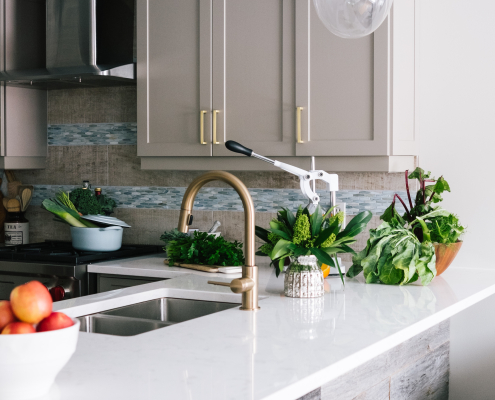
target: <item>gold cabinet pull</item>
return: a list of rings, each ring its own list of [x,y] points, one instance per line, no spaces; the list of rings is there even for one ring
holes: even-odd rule
[[[302,141],[301,134],[301,112],[303,109],[303,107],[297,107],[296,110],[296,121],[297,139],[297,143],[302,144],[300,143],[305,143]]]
[[[217,140],[217,115],[219,112],[219,110],[213,110],[213,144],[217,145],[220,144]]]
[[[201,110],[200,113],[200,143],[201,145],[205,145],[208,143],[204,141],[204,117],[207,112],[206,110]]]

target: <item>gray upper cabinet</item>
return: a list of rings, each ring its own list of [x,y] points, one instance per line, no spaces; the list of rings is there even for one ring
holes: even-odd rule
[[[137,0],[137,29],[138,33],[137,46],[138,124],[138,156],[211,156],[211,21],[212,7],[210,1],[196,0]]]
[[[235,140],[261,154],[309,168],[309,156],[317,156],[318,166],[329,170],[392,171],[413,168],[418,149],[415,106],[417,43],[415,39],[415,0],[403,0],[394,4],[390,16],[374,34],[360,39],[346,40],[332,35],[318,18],[312,0],[137,0],[138,58],[138,155],[142,156],[142,167],[149,169],[271,169],[268,164],[241,159],[223,147],[226,140]],[[182,156],[193,156],[185,161]]]
[[[414,51],[414,0],[405,0],[395,3],[389,18],[372,35],[352,40],[339,38],[328,31],[318,17],[312,0],[298,0],[296,12],[296,105],[298,109],[296,119],[296,156],[374,156],[415,155],[417,145],[414,135]],[[401,90],[395,86],[397,82]]]
[[[213,156],[230,156],[234,155],[223,146],[226,140],[238,141],[256,152],[270,156],[290,156],[295,154],[294,135],[294,0],[213,0],[213,118],[215,118],[213,152]]]

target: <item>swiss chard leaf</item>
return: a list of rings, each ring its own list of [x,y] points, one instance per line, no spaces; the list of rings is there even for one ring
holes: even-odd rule
[[[408,178],[411,179],[416,179],[420,180],[423,179],[427,179],[430,177],[431,173],[429,170],[429,172],[425,172],[422,168],[418,167],[413,171],[413,172],[409,174]]]
[[[348,270],[346,276],[350,278],[353,278],[360,274],[363,270],[363,268],[361,265],[357,264],[353,264]]]

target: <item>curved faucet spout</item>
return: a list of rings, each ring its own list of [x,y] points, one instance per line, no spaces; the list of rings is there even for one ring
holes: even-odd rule
[[[178,226],[178,230],[185,233],[188,231],[188,227],[192,221],[192,213],[194,201],[198,192],[206,183],[217,180],[222,181],[234,188],[241,198],[243,205],[245,217],[245,266],[243,266],[242,279],[242,285],[236,279],[229,285],[233,291],[237,293],[242,292],[242,310],[254,310],[258,309],[258,269],[255,265],[255,216],[254,205],[250,194],[247,188],[240,179],[229,173],[224,171],[212,171],[204,174],[195,179],[189,186],[184,195],[181,208]],[[214,284],[218,284],[215,282],[208,282]],[[239,289],[240,284],[243,290]]]

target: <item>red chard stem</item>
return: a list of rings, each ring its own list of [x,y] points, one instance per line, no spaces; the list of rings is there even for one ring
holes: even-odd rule
[[[399,195],[395,194],[394,199],[394,203],[395,201],[395,197],[397,197],[399,199],[403,206],[410,220],[411,220],[411,215],[405,203],[401,198]]]
[[[409,186],[408,179],[408,170],[406,170],[405,173],[406,188],[409,202],[411,210],[413,209],[413,206],[411,198]]]

